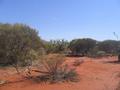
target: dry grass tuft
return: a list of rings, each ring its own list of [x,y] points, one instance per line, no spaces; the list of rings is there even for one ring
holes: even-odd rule
[[[53,83],[60,82],[70,82],[68,81],[74,82],[78,81],[78,75],[75,69],[71,69],[64,63],[65,61],[65,57],[62,55],[51,55],[53,56],[48,56],[44,57],[42,61],[41,62],[42,68],[37,69],[39,70],[34,70],[34,71],[39,73],[40,74],[33,79],[38,82],[44,82],[42,81],[47,82]]]

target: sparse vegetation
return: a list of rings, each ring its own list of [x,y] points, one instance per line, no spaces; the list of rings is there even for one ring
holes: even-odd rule
[[[44,58],[45,59],[41,61],[41,65],[42,65],[41,67],[43,68],[41,72],[41,68],[37,70],[33,70],[36,72],[40,73],[40,75],[36,77],[35,76],[35,80],[40,81],[47,81],[51,83],[59,82],[70,81],[77,81],[78,79],[78,75],[76,71],[74,70],[76,69],[71,69],[65,64],[65,60],[64,56],[58,55],[51,55],[53,56],[48,56]]]
[[[120,32],[120,0],[0,0],[0,90],[120,90],[120,40],[119,36]]]
[[[69,42],[64,40],[52,40],[50,41],[45,43],[45,47],[46,51],[47,54],[54,53],[59,53],[64,54],[68,49]]]
[[[53,40],[49,41],[41,40],[41,39],[38,34],[38,32],[34,29],[26,25],[20,24],[0,24],[0,66],[8,66],[10,65],[14,67],[18,73],[20,73],[19,68],[24,66],[28,68],[27,69],[25,72],[26,75],[25,75],[28,80],[30,80],[38,82],[47,82],[51,83],[68,82],[75,82],[79,81],[80,76],[77,71],[77,70],[84,61],[82,59],[76,58],[78,59],[75,58],[73,62],[69,64],[69,63],[65,61],[68,60],[64,57],[69,56],[87,56],[96,58],[97,57],[102,57],[108,55],[115,55],[119,54],[119,50],[118,50],[120,43],[119,41],[110,40],[102,41],[100,42],[93,39],[87,38],[79,39],[75,39],[69,42],[64,40]],[[6,81],[2,80],[0,80],[0,85],[3,85],[7,83]],[[120,56],[118,56],[119,61],[120,60]],[[34,62],[34,66],[32,66],[33,64]],[[91,63],[90,61],[88,64]],[[35,74],[35,75],[33,74],[34,72]]]
[[[73,62],[73,66],[79,66],[85,61],[78,59],[77,59]]]

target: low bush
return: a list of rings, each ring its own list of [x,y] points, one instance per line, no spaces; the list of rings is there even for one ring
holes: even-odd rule
[[[26,25],[20,24],[0,24],[0,66],[10,66],[10,65],[14,67],[16,69],[17,73],[21,73],[19,71],[19,67],[28,65],[29,64],[34,60],[35,60],[35,58],[40,51],[41,53],[41,48],[44,48],[43,42],[41,38],[39,37],[38,32],[38,31]]]
[[[88,56],[94,58],[99,58],[105,56],[106,56],[106,52],[104,51],[93,51],[95,52],[90,52]]]
[[[77,59],[73,62],[73,66],[79,66],[85,61],[78,59]]]
[[[53,55],[51,56],[47,56],[41,61],[42,69],[41,68],[38,70],[33,70],[36,72],[41,73],[33,79],[37,80],[35,81],[41,81],[39,82],[43,81],[47,81],[51,83],[61,82],[70,81],[75,82],[73,81],[78,81],[78,75],[75,69],[71,69],[64,63],[65,61],[65,59],[63,55]]]

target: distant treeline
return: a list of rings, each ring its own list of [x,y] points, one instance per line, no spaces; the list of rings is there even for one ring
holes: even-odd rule
[[[75,55],[90,56],[94,56],[95,54],[95,57],[98,53],[98,55],[102,54],[113,55],[117,55],[119,52],[120,45],[120,41],[112,40],[99,41],[89,38],[84,38],[82,39],[75,39],[69,42],[64,40],[52,40],[48,42],[45,44],[47,52],[48,53],[64,53],[70,55]]]
[[[41,55],[46,54],[55,53],[59,53],[69,55],[73,55],[94,56],[104,54],[110,54],[115,55],[119,53],[120,43],[120,41],[112,40],[98,41],[90,38],[76,39],[73,40],[69,42],[70,41],[64,40],[54,40],[48,41],[42,40],[38,34],[38,31],[26,25],[22,24],[2,24],[1,22],[0,27],[0,65],[12,65],[15,67],[18,65],[25,65],[29,63],[26,62],[30,62],[29,64],[32,63],[33,60],[38,60]]]

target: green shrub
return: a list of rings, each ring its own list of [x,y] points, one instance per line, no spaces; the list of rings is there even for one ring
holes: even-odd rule
[[[0,24],[0,65],[11,65],[16,68],[17,72],[19,72],[18,69],[19,66],[23,65],[23,66],[27,64],[33,60],[34,60],[35,55],[36,57],[35,53],[39,52],[41,47],[43,47],[42,41],[38,35],[38,32],[34,29],[26,25],[20,24]]]
[[[69,47],[69,49],[73,52],[71,53],[75,55],[82,54],[84,56],[85,54],[86,56],[88,52],[96,46],[96,40],[95,40],[88,38],[84,38],[82,39],[75,39],[70,42]]]
[[[96,53],[97,57],[101,57],[106,55],[105,51],[99,51]]]
[[[66,53],[65,52],[68,48],[69,42],[64,40],[50,40],[50,41],[45,43],[45,47],[47,54],[52,53],[60,53],[58,54],[62,53]]]
[[[104,51],[98,51],[96,48],[94,51],[94,49],[88,53],[89,58],[90,57],[97,58],[101,57],[106,56],[106,52]]]

